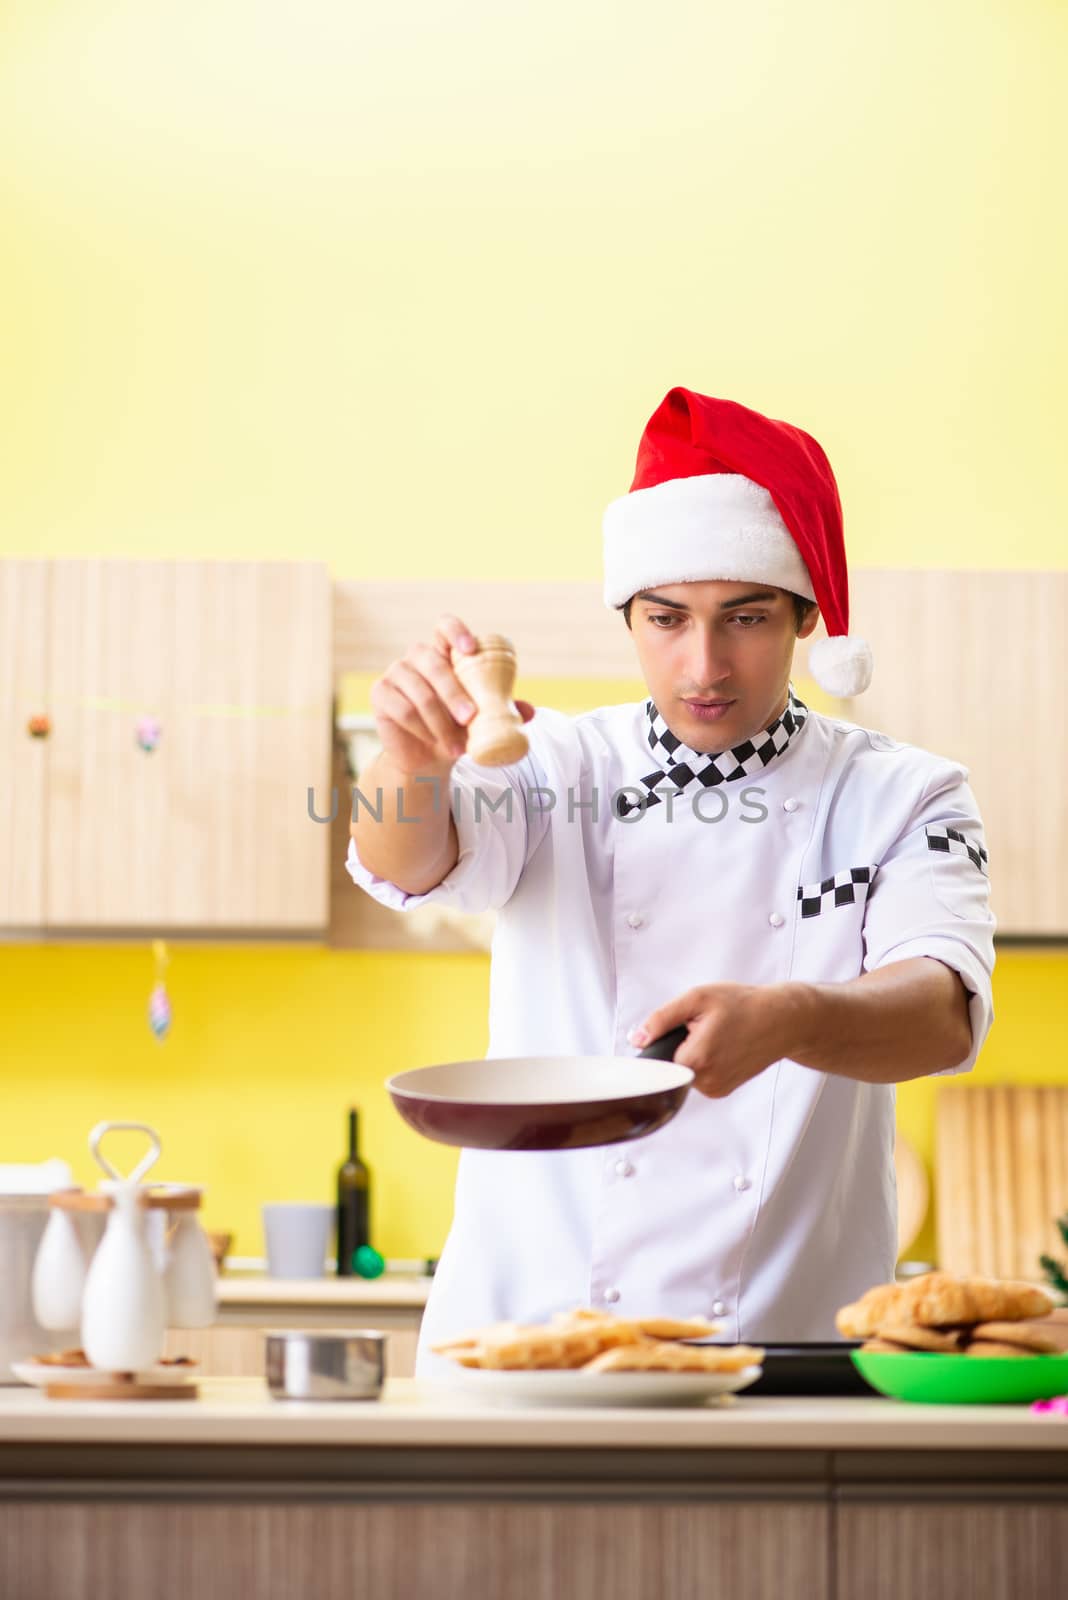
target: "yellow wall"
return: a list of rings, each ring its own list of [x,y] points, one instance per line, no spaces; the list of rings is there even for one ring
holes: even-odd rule
[[[411,1134],[393,1112],[381,1084],[389,1074],[407,1067],[480,1055],[485,1051],[488,958],[328,952],[301,948],[190,947],[171,943],[168,981],[175,1014],[171,1036],[159,1045],[148,1030],[145,1007],[154,972],[147,946],[100,950],[90,946],[10,947],[0,955],[0,1012],[4,1019],[4,1103],[0,1159],[41,1159],[59,1152],[71,1159],[80,1182],[96,1181],[84,1135],[101,1117],[150,1121],[164,1134],[163,1179],[207,1182],[206,1216],[211,1227],[236,1230],[238,1253],[262,1253],[258,1205],[268,1199],[331,1199],[334,1170],[343,1153],[345,1107],[353,1100],[363,1107],[363,1149],[373,1172],[378,1246],[391,1255],[423,1256],[439,1252],[449,1216],[454,1155]],[[1068,986],[1068,951],[1002,951],[995,974],[996,1024],[973,1081],[1066,1081],[1063,1022],[1056,999]],[[934,1080],[899,1087],[900,1126],[926,1155],[932,1147]],[[927,1235],[912,1253],[920,1256],[934,1241]]]
[[[366,7],[345,1],[7,0],[0,29],[0,410],[0,553],[322,557],[338,576],[597,577],[602,504],[628,486],[640,425],[674,382],[733,397],[811,428],[836,463],[853,560],[861,564],[1049,567],[1063,563],[1062,374],[1068,364],[1068,221],[1047,187],[1051,153],[1065,147],[1066,12],[1039,0],[876,9],[830,0],[799,7],[692,0],[651,15],[640,0]],[[257,1251],[259,1199],[327,1194],[350,1096],[364,1103],[384,1249],[403,1254],[436,1251],[444,1234],[452,1157],[408,1138],[382,1100],[381,1079],[395,1067],[480,1052],[485,1046],[486,960],[172,945],[173,1037],[158,1047],[143,1022],[152,964],[145,948],[0,949],[1,1158],[76,1152],[98,1116],[137,1113],[161,1122],[168,1174],[210,1183],[209,1218]],[[1001,955],[997,1021],[981,1075],[1029,1078],[1060,1070],[1064,952]],[[928,1149],[932,1084],[901,1090],[902,1126]]]

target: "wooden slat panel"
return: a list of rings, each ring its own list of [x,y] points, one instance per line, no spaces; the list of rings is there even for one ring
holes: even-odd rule
[[[1017,1202],[1017,1233],[1013,1272],[1015,1276],[1036,1276],[1040,1273],[1039,1258],[1045,1248],[1049,1224],[1052,1219],[1047,1207],[1052,1201],[1048,1175],[1045,1168],[1040,1119],[1040,1090],[1026,1087],[1018,1087],[1012,1091],[1012,1159],[1015,1197]]]
[[[1068,1095],[1062,1095],[1057,1087],[1045,1087],[1038,1091],[1040,1099],[1040,1130],[1047,1202],[1051,1208],[1044,1235],[1043,1251],[1059,1256],[1063,1249],[1063,1242],[1055,1225],[1057,1218],[1068,1212],[1068,1141],[1062,1128],[1061,1111],[1062,1104],[1068,1114]]]
[[[995,1239],[995,1270],[1000,1277],[1015,1276],[1019,1225],[1017,1179],[1013,1163],[1013,1119],[1010,1104],[1011,1091],[1003,1086],[988,1090],[990,1103],[990,1129],[993,1175],[993,1208]]]
[[[48,778],[52,740],[31,737],[26,728],[31,716],[50,713],[48,661],[50,564],[43,560],[0,560],[0,794],[0,925],[35,929],[43,923],[45,904],[45,849]]]
[[[1068,1085],[1037,1088],[1026,1086],[941,1087],[938,1095],[936,1121],[937,1250],[939,1264],[944,1270],[1042,1281],[1041,1254],[1065,1255],[1055,1219],[1068,1210]]]
[[[984,1089],[967,1090],[972,1136],[972,1173],[975,1186],[976,1224],[974,1235],[976,1250],[976,1265],[969,1269],[988,1275],[997,1275],[998,1240],[996,1230],[991,1108],[988,1095]],[[951,1204],[967,1204],[970,1197],[953,1193],[948,1197]]]

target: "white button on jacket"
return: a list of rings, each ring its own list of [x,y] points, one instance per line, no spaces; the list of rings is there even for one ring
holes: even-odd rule
[[[461,757],[450,782],[461,853],[451,874],[427,894],[411,895],[368,871],[351,843],[347,865],[353,880],[385,905],[404,911],[429,902],[473,912],[499,909],[492,952],[489,1056],[638,1054],[626,1037],[629,1026],[691,986],[712,982],[846,981],[878,966],[925,954],[958,970],[970,994],[972,1050],[951,1072],[969,1071],[992,1021],[993,929],[981,822],[964,767],[811,710],[786,747],[759,774],[701,790],[697,806],[687,791],[623,818],[613,814],[612,795],[651,772],[645,704],[609,706],[574,718],[541,707],[526,728],[530,754],[512,767],[491,770]],[[428,1298],[416,1369],[422,1376],[441,1369],[429,1344],[497,1320],[538,1321],[577,1305],[619,1302],[627,1314],[725,1315],[724,1336],[760,1342],[834,1339],[834,1310],[893,1273],[896,1251],[893,1088],[822,1074],[786,1059],[718,1101],[694,1092],[666,1128],[625,1148],[641,1169],[641,1181],[621,1183],[604,1149],[543,1153],[461,1152],[452,1227]],[[638,905],[657,913],[639,941],[631,932]],[[753,1186],[742,1204],[731,1184],[742,1173]]]

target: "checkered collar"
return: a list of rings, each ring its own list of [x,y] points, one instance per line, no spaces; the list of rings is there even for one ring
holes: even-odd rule
[[[647,808],[660,802],[655,791],[664,779],[674,783],[680,792],[694,781],[705,787],[713,787],[761,772],[785,752],[803,727],[808,714],[808,708],[796,695],[791,683],[788,690],[788,703],[782,714],[760,733],[736,746],[712,755],[695,751],[673,735],[651,698],[645,704],[645,717],[648,723],[647,742],[654,755],[664,762],[663,766],[641,778],[640,784],[649,792],[643,802],[620,801],[620,809],[625,814],[641,805]]]

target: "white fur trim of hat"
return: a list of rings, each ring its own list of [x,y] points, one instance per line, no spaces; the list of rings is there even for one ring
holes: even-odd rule
[[[717,473],[675,478],[621,496],[608,504],[603,516],[604,604],[616,610],[638,592],[662,584],[710,580],[763,582],[815,601],[816,597],[809,571],[768,490],[740,474]],[[849,697],[866,689],[872,677],[872,653],[865,639],[850,635],[818,639],[809,648],[808,671],[819,685],[835,697]]]

